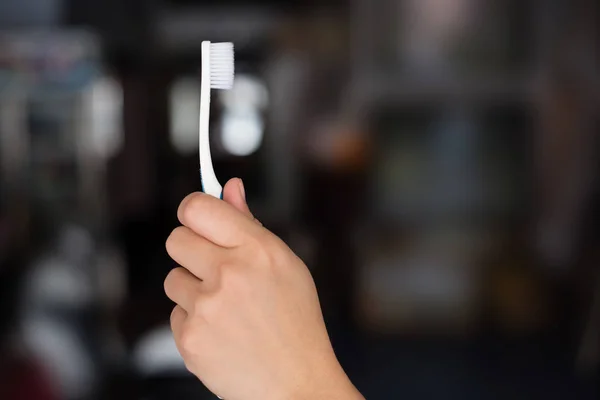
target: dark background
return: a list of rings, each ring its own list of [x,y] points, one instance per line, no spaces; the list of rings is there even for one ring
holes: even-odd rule
[[[230,177],[242,177],[253,213],[297,252],[313,272],[334,346],[346,371],[367,399],[591,399],[597,396],[600,331],[598,224],[598,6],[595,1],[391,0],[198,1],[190,0],[2,0],[0,7],[0,399],[211,399],[200,383],[185,371],[168,335],[168,318],[172,306],[163,294],[162,281],[172,266],[163,243],[177,223],[175,211],[183,196],[199,189],[196,112],[201,40],[234,42],[236,49],[236,83],[232,104],[219,92],[213,105],[211,130],[216,172],[223,184]],[[222,121],[242,121],[228,132]]]

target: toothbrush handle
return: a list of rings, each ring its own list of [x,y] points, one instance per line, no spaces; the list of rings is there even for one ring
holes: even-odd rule
[[[220,190],[218,196],[215,192],[211,193],[206,190],[205,191],[204,182],[202,178],[202,174],[200,171],[201,179],[201,190],[202,192],[213,196],[220,199],[221,200],[223,200],[223,191],[222,189]]]

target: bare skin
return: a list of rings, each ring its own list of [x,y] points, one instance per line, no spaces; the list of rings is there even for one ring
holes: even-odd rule
[[[178,210],[178,218],[182,225],[173,231],[166,243],[168,253],[181,267],[171,271],[165,281],[165,293],[177,304],[171,315],[171,324],[176,343],[188,369],[200,379],[213,393],[227,400],[364,400],[348,379],[336,358],[326,330],[314,282],[306,266],[283,242],[254,219],[246,203],[242,182],[233,178],[224,188],[224,201],[199,193],[193,193],[183,200]]]

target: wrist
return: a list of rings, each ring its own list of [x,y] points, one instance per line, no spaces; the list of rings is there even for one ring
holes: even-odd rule
[[[338,363],[335,367],[331,368],[328,372],[316,374],[312,374],[312,379],[307,380],[301,387],[297,387],[296,390],[291,391],[287,399],[292,400],[364,400],[364,398],[352,383],[340,365]]]
[[[338,382],[332,382],[330,381],[317,387],[313,387],[292,400],[363,400],[365,399],[345,375],[342,379],[341,377]]]

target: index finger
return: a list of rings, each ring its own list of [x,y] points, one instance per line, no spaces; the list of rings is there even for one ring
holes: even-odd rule
[[[236,247],[244,243],[245,239],[254,234],[258,233],[259,226],[254,223],[243,214],[227,203],[204,193],[197,192],[189,195],[181,202],[177,212],[179,221],[199,235],[220,246],[229,248]]]

